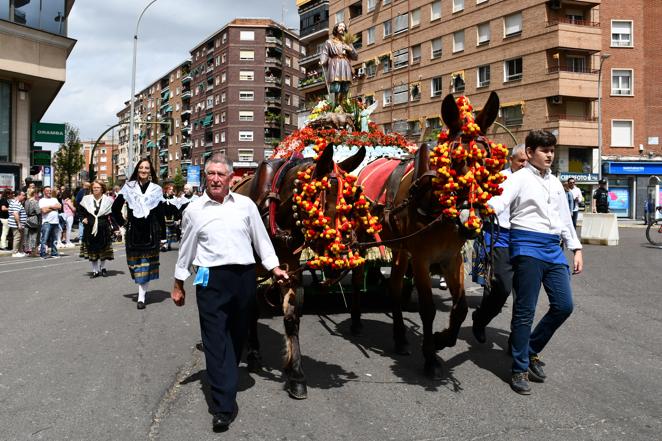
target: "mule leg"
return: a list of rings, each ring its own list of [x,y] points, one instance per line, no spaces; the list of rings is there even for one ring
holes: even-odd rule
[[[432,294],[431,279],[429,269],[429,264],[426,259],[422,259],[412,258],[412,266],[415,285],[417,289],[419,302],[419,314],[421,319],[423,330],[423,335],[422,352],[424,359],[424,366],[425,374],[435,380],[443,379],[443,368],[440,361],[436,356],[436,352],[433,333],[433,326],[436,310]]]
[[[447,278],[447,282],[452,298],[452,308],[450,314],[448,328],[435,334],[435,345],[436,349],[440,350],[446,347],[453,347],[456,343],[460,328],[466,317],[468,310],[465,293],[464,284],[464,266],[461,253],[458,255],[454,262],[450,265]]]
[[[408,355],[410,354],[402,312],[402,298],[403,280],[408,264],[408,259],[407,255],[403,250],[393,251],[393,261],[391,267],[391,272],[389,284],[392,304],[393,326],[393,334],[395,346],[395,353],[402,355]]]
[[[303,399],[307,398],[307,387],[305,377],[303,372],[299,338],[300,314],[300,305],[297,299],[297,293],[290,287],[284,297],[283,305],[286,348],[284,371],[286,378],[285,389],[292,398],[299,399]]]
[[[350,330],[353,335],[360,335],[363,329],[363,325],[361,321],[361,291],[363,287],[363,283],[365,271],[365,266],[352,269],[352,293],[351,316],[351,325]]]

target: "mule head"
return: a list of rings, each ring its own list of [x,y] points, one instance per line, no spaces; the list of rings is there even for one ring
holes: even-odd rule
[[[451,140],[455,138],[462,132],[462,122],[460,118],[460,113],[454,97],[452,94],[448,94],[442,102],[441,109],[441,117],[449,132],[448,135]]]
[[[320,179],[328,175],[333,171],[334,167],[334,163],[333,158],[334,148],[333,144],[328,144],[324,149],[320,155],[316,163],[314,170],[313,177],[316,179]]]
[[[494,122],[498,116],[499,109],[500,105],[500,101],[498,96],[496,92],[492,91],[486,103],[481,111],[475,116],[475,121],[480,128],[480,134],[484,136],[488,129]]]

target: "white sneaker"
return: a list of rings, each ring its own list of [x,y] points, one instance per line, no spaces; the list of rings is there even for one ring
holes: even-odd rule
[[[16,258],[25,257],[25,254],[23,253],[20,252],[12,254],[12,257],[18,257]]]

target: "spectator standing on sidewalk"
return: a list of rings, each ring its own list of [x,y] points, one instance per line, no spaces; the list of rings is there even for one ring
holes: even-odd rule
[[[24,205],[27,217],[26,225],[26,229],[24,232],[24,247],[26,254],[36,256],[37,254],[38,236],[41,225],[41,215],[37,198],[36,197],[37,193],[35,188],[29,188],[26,195],[27,199]]]
[[[56,198],[53,197],[50,185],[43,188],[43,196],[39,201],[39,208],[42,214],[42,220],[40,244],[40,257],[43,259],[48,258],[47,251],[47,247],[50,248],[50,257],[58,257],[58,251],[56,246],[57,238],[59,231],[59,212],[61,205]]]
[[[71,193],[69,190],[65,190],[62,198],[63,210],[63,214],[62,216],[65,222],[65,234],[64,236],[65,240],[64,247],[73,247],[73,243],[71,241],[71,237],[72,229],[76,212],[75,204],[71,197]]]
[[[12,196],[12,191],[8,189],[5,189],[0,197],[0,226],[1,230],[0,237],[0,249],[4,250],[9,249],[7,240],[9,232],[8,220],[9,216],[9,201]]]
[[[609,213],[609,192],[607,188],[607,181],[604,179],[600,179],[599,184],[599,188],[595,192],[592,199],[592,212],[597,213]]]
[[[8,211],[8,226],[12,232],[13,243],[12,250],[12,257],[24,257],[24,234],[27,217],[25,209],[23,205],[26,197],[25,192],[21,191],[17,191],[16,196],[8,201],[9,210]]]
[[[570,177],[567,181],[568,187],[571,193],[573,198],[574,204],[572,211],[572,224],[576,229],[580,205],[584,200],[581,190],[575,185],[575,179]]]

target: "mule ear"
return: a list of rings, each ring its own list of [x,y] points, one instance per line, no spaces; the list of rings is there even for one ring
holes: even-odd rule
[[[496,92],[492,91],[486,103],[480,113],[476,116],[475,120],[476,124],[480,127],[480,131],[483,135],[487,132],[488,128],[492,125],[498,116],[499,109],[500,105],[500,101],[498,96]]]
[[[416,153],[415,160],[414,174],[415,178],[419,178],[429,170],[429,147],[427,143],[423,143],[420,147]]]
[[[330,142],[324,149],[316,163],[316,164],[313,176],[317,179],[327,175],[333,170],[333,160],[334,146]]]
[[[365,158],[367,153],[365,146],[361,146],[357,153],[341,162],[338,164],[341,169],[346,172],[351,172],[357,168],[361,164]]]
[[[442,120],[449,130],[449,136],[451,139],[456,137],[460,133],[462,125],[460,119],[460,114],[455,99],[452,94],[448,94],[442,102],[441,111]]]

